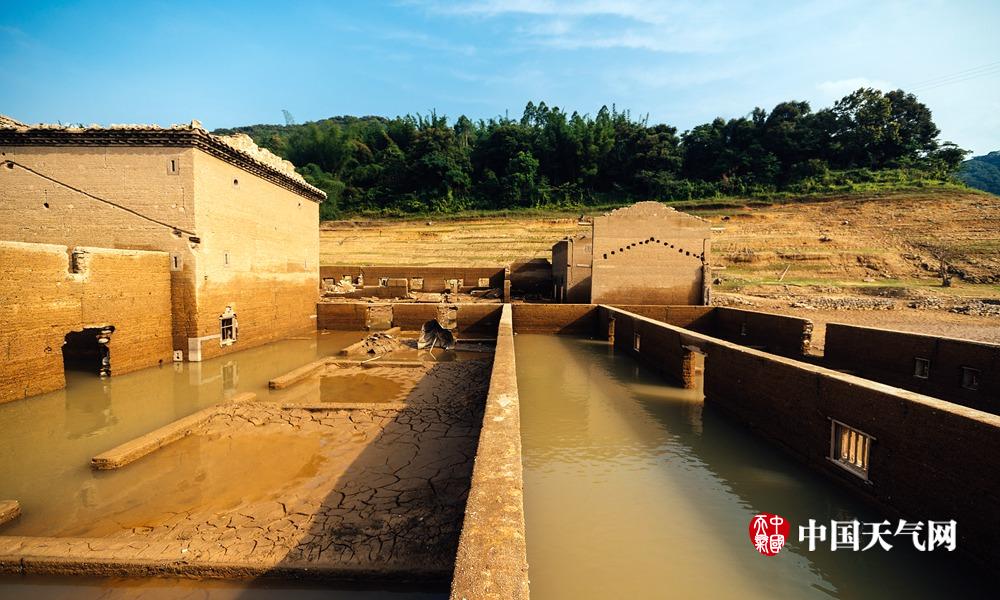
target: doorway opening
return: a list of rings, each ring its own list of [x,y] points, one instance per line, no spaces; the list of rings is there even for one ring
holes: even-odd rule
[[[102,377],[111,376],[110,353],[109,344],[111,335],[115,330],[114,326],[84,328],[82,331],[74,331],[67,334],[62,348],[64,367],[65,371],[79,371],[98,375]]]

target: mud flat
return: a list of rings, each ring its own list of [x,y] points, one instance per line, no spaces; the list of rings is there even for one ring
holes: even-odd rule
[[[50,508],[55,518],[5,526],[0,541],[0,572],[27,574],[241,578],[262,576],[357,581],[445,582],[451,577],[471,476],[492,361],[481,359],[447,362],[416,368],[327,366],[286,392],[302,391],[297,398],[271,397],[272,402],[243,402],[218,406],[196,429],[169,445],[163,446],[122,469],[100,473],[89,490],[90,502]],[[332,402],[323,402],[323,378],[333,382]],[[364,385],[367,396],[345,398],[342,393]],[[363,408],[342,400],[377,400]]]

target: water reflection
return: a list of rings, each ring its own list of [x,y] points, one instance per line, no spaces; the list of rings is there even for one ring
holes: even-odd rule
[[[564,337],[520,335],[515,338],[522,419],[528,552],[532,594],[536,598],[809,598],[939,597],[959,592],[968,597],[987,596],[991,581],[953,555],[919,553],[899,545],[890,552],[806,552],[794,542],[773,559],[755,553],[746,530],[752,515],[763,510],[788,517],[795,532],[807,519],[880,521],[882,517],[855,498],[701,402],[700,392],[666,386],[656,375],[601,343]]]

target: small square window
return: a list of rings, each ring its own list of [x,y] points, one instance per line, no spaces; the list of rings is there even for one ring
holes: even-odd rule
[[[980,375],[980,371],[977,369],[969,367],[962,367],[962,388],[970,390],[979,390]]]
[[[840,466],[867,480],[868,478],[870,450],[874,437],[835,420],[831,420],[831,442],[830,459]]]
[[[383,287],[387,287],[389,278],[387,277],[382,277],[380,278],[379,279],[379,286]]]
[[[637,352],[640,351],[641,336],[639,332],[635,332],[633,338],[633,350]]]
[[[914,367],[914,377],[921,379],[928,379],[929,375],[930,363],[929,359],[919,358],[915,358]]]

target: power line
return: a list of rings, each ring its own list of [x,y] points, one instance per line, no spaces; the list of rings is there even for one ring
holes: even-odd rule
[[[925,80],[925,83],[910,86],[907,91],[925,91],[952,84],[958,83],[989,76],[1000,74],[1000,62],[997,62],[949,75],[942,76],[929,80]]]
[[[932,85],[942,79],[948,79],[954,77],[972,73],[980,70],[994,68],[992,67],[1000,66],[1000,61],[995,62],[948,74],[910,83],[910,87],[921,87],[927,85]]]
[[[183,233],[193,237],[198,237],[195,233],[144,215],[136,211],[106,199],[97,196],[51,177],[13,160],[8,159],[4,162],[10,168],[17,166],[35,175],[97,201],[107,204],[150,222],[154,223],[167,228],[176,233]]]

